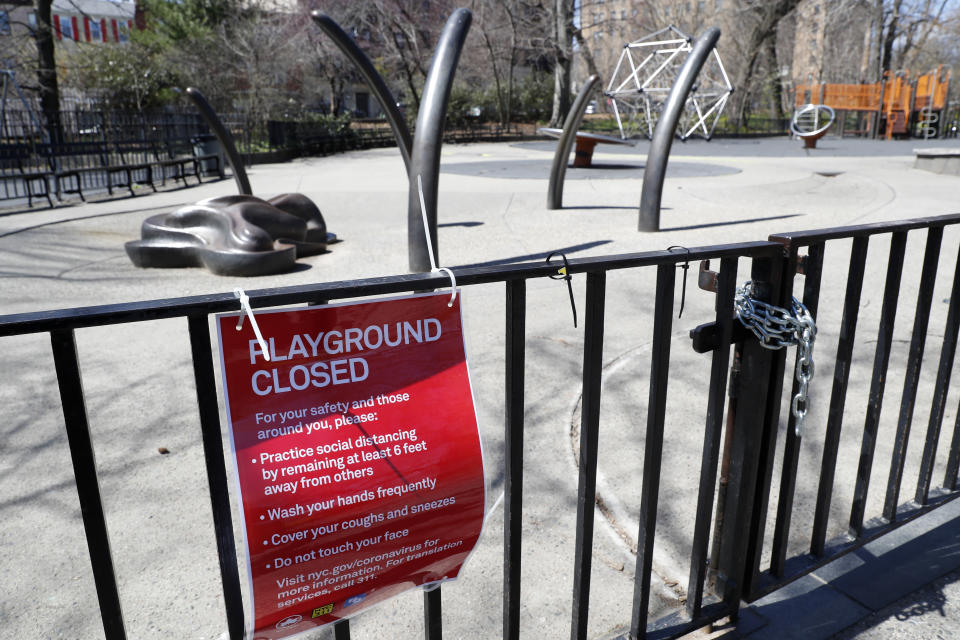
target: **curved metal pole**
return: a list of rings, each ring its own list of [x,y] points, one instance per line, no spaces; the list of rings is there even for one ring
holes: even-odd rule
[[[193,101],[208,125],[213,131],[226,155],[231,166],[238,189],[241,195],[253,195],[252,191],[243,163],[242,159],[237,151],[233,138],[202,93],[197,88],[189,87],[185,91]]]
[[[472,15],[469,10],[461,8],[452,14],[445,25],[435,52],[421,97],[412,150],[409,178],[408,221],[408,248],[410,269],[414,272],[427,272],[431,270],[430,256],[424,232],[417,183],[417,176],[422,178],[424,206],[434,255],[439,263],[437,232],[437,206],[440,157],[446,111],[457,63],[472,20]]]
[[[553,210],[562,208],[564,180],[570,152],[575,140],[577,131],[582,121],[588,103],[588,99],[599,83],[599,75],[591,75],[585,81],[568,113],[563,126],[563,130],[557,146],[551,170],[548,191],[548,201],[547,208]]]
[[[365,53],[360,49],[349,35],[331,18],[320,11],[313,11],[311,15],[316,24],[330,37],[341,51],[358,69],[378,101],[390,125],[409,175],[412,138],[404,117],[399,111],[395,98]]]
[[[689,94],[703,65],[715,46],[720,36],[720,30],[712,26],[697,38],[670,91],[661,116],[658,120],[651,143],[644,174],[639,214],[638,230],[643,231],[659,231],[662,190],[668,160],[677,125]]]

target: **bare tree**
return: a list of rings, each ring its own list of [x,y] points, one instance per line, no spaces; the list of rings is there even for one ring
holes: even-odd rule
[[[279,14],[264,14],[257,17],[222,24],[218,27],[219,43],[223,55],[222,62],[232,78],[235,94],[235,102],[242,106],[253,122],[264,123],[270,114],[277,114],[292,108],[299,110],[299,104],[295,102],[290,108],[290,88],[294,83],[293,74],[302,62],[303,50],[297,46],[301,41],[305,23]]]
[[[328,38],[314,31],[308,32],[307,39],[313,54],[313,61],[312,66],[325,81],[329,90],[329,115],[335,115],[343,112],[346,105],[345,101],[347,90],[358,78],[353,65]]]
[[[556,127],[561,126],[571,103],[571,72],[573,56],[572,47],[574,32],[573,20],[574,16],[574,0],[553,0],[553,7],[554,93],[550,126]]]
[[[37,0],[37,24],[34,34],[37,52],[37,76],[39,89],[40,107],[44,117],[49,137],[53,141],[59,141],[62,136],[60,113],[60,100],[52,28],[52,18],[51,14],[52,0]]]
[[[398,78],[414,104],[418,109],[422,87],[427,74],[435,45],[444,24],[454,7],[453,3],[447,0],[364,0],[363,10],[356,14],[357,28],[370,32],[371,42],[378,47],[375,56],[388,77]]]
[[[740,0],[736,6],[736,18],[744,30],[733,38],[740,46],[742,58],[733,71],[733,83],[737,90],[733,95],[732,106],[732,115],[737,125],[743,122],[747,108],[769,79],[761,76],[764,69],[775,72],[777,68],[775,49],[779,23],[797,7],[799,0]]]
[[[883,70],[894,68],[909,69],[914,65],[935,29],[941,25],[945,10],[948,5],[948,0],[889,0],[885,11],[887,18],[883,39],[883,56],[881,64]]]
[[[542,47],[545,11],[542,2],[530,0],[473,0],[471,8],[474,14],[474,28],[479,34],[489,67],[497,99],[499,122],[505,125],[512,121],[516,70],[520,63],[536,55],[538,45]]]

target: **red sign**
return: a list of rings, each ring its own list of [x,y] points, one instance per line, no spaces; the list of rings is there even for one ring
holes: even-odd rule
[[[455,578],[480,536],[484,512],[484,479],[480,443],[463,342],[459,300],[449,309],[447,293],[255,314],[267,350],[265,354],[248,320],[238,332],[236,315],[219,316],[218,323],[231,438],[242,501],[253,606],[254,638],[285,638],[352,615],[374,603],[414,587]]]

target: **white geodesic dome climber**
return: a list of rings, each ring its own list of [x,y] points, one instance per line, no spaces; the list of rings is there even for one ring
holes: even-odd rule
[[[627,138],[638,132],[651,138],[669,93],[692,46],[693,38],[672,25],[625,45],[604,94],[611,100],[622,138]],[[718,53],[715,48],[704,64],[695,84],[687,98],[684,110],[677,128],[677,135],[684,140],[696,133],[709,140],[733,89]]]

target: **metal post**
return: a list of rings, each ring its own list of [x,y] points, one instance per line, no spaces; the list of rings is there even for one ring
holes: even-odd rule
[[[311,15],[316,24],[330,37],[341,51],[356,67],[379,102],[390,125],[409,175],[412,141],[411,134],[405,120],[398,107],[395,98],[367,56],[333,19],[319,11],[313,11]]]
[[[770,400],[772,372],[775,365],[774,352],[762,347],[757,339],[738,344],[736,349],[741,366],[741,373],[736,383],[738,388],[730,391],[737,393],[739,402],[732,431],[729,435],[729,473],[724,506],[723,527],[716,535],[719,539],[717,585],[723,600],[727,604],[735,607],[752,576],[751,547],[758,547],[761,540],[751,538],[756,536],[760,510],[758,500],[766,500],[766,495],[757,495],[765,459],[773,452],[764,450],[771,445],[771,440],[765,432],[771,428],[768,417],[768,404]],[[779,300],[782,260],[767,258],[755,258],[750,276],[759,300],[774,301]]]
[[[506,313],[505,396],[504,473],[504,545],[503,640],[520,640],[523,495],[523,458],[525,359],[526,280],[520,279],[506,282]]]
[[[125,640],[126,636],[117,582],[112,557],[96,465],[95,454],[90,434],[74,332],[72,329],[58,329],[50,333],[52,347],[66,430],[93,573],[105,636],[109,640]]]
[[[573,597],[571,611],[571,640],[585,640],[587,636],[596,498],[596,486],[602,382],[603,337],[605,310],[606,271],[596,271],[587,273],[586,307],[582,385],[582,403],[578,468],[579,468]]]
[[[442,640],[442,611],[441,588],[438,584],[433,587],[424,591],[424,614],[425,640]]]
[[[587,106],[589,99],[599,82],[599,75],[591,75],[584,83],[568,113],[563,126],[563,130],[557,146],[551,170],[548,189],[548,201],[547,208],[551,210],[562,209],[562,204],[564,180],[570,152]]]
[[[687,98],[705,61],[715,46],[720,36],[720,30],[712,26],[697,38],[672,87],[664,107],[663,114],[659,119],[652,139],[645,169],[639,213],[638,230],[643,231],[659,231],[661,199],[667,163],[679,118],[685,106]]]
[[[434,55],[421,97],[411,156],[409,179],[408,220],[408,248],[410,269],[414,272],[426,272],[432,269],[424,232],[417,181],[418,175],[422,180],[425,211],[434,256],[439,264],[438,244],[436,231],[439,167],[445,117],[449,97],[458,60],[472,20],[472,13],[466,9],[458,9],[449,18],[443,30]]]
[[[241,640],[244,635],[244,614],[233,531],[226,467],[221,440],[221,431],[209,327],[206,314],[194,314],[188,318],[193,365],[207,476],[210,495],[227,619],[228,632],[230,640]]]
[[[185,92],[194,102],[206,122],[216,136],[230,163],[238,189],[241,195],[253,195],[252,191],[243,163],[242,159],[237,151],[232,136],[223,124],[207,100],[197,88],[188,87]]]

